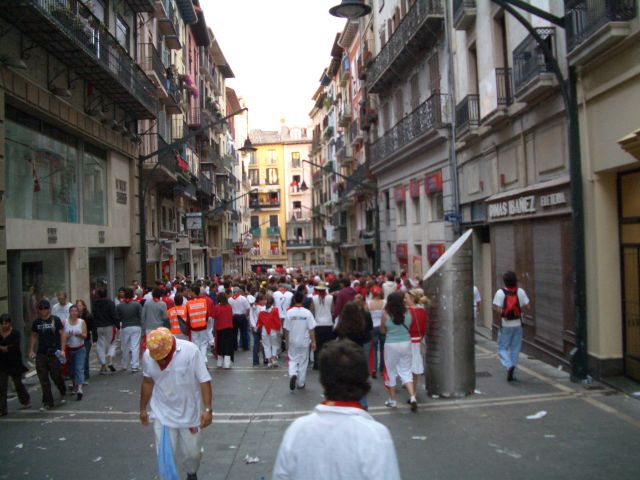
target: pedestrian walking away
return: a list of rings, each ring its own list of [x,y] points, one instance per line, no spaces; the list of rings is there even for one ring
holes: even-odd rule
[[[69,310],[69,317],[67,321],[64,325],[64,332],[66,340],[66,346],[69,352],[67,362],[69,366],[69,375],[72,380],[72,390],[76,395],[77,401],[82,400],[84,394],[83,390],[84,378],[84,365],[86,353],[84,342],[87,335],[87,330],[85,322],[79,316],[79,311],[76,305],[72,305]]]
[[[143,378],[140,397],[140,423],[145,426],[153,419],[159,476],[164,479],[178,478],[176,460],[176,454],[180,449],[183,459],[182,465],[187,474],[187,480],[197,480],[197,474],[203,454],[202,441],[202,430],[212,424],[212,395],[211,378],[202,355],[197,347],[190,342],[175,338],[168,329],[161,327],[147,334],[147,349],[143,357]]]
[[[132,288],[125,288],[123,300],[116,306],[120,323],[120,333],[122,357],[121,362],[121,369],[126,371],[130,368],[132,373],[139,372],[140,347],[142,332],[142,312],[143,308],[138,302],[134,301],[134,293]]]
[[[212,315],[206,298],[200,298],[200,290],[198,286],[192,286],[192,297],[186,304],[187,317],[191,334],[191,339],[193,343],[200,351],[207,364],[207,354],[210,338],[208,327],[210,323],[209,319]]]
[[[384,341],[385,337],[380,331],[381,320],[383,315],[386,302],[383,298],[383,291],[380,286],[374,285],[371,289],[371,297],[367,303],[367,306],[372,318],[372,338],[373,364],[371,365],[372,377],[376,379],[378,371],[381,375],[384,370]]]
[[[325,400],[310,414],[296,420],[288,427],[278,451],[272,476],[273,480],[295,479],[314,480],[400,480],[399,467],[394,444],[389,430],[363,410],[358,400],[366,395],[370,389],[368,365],[361,348],[356,344],[347,339],[326,344],[319,358],[320,381],[324,391]]]
[[[309,359],[309,348],[315,352],[316,348],[315,331],[316,323],[313,314],[307,309],[301,306],[304,299],[304,293],[297,291],[293,298],[294,306],[287,311],[284,326],[288,357],[289,385],[290,390],[301,389],[305,387],[306,376]]]
[[[84,341],[85,347],[84,376],[84,385],[87,385],[90,374],[90,354],[92,346],[96,344],[98,337],[98,335],[93,316],[88,309],[84,300],[78,299],[75,303],[79,311],[79,317],[83,319],[86,325],[87,331],[87,336]]]
[[[317,359],[325,343],[330,340],[333,332],[334,322],[333,301],[335,297],[327,294],[327,286],[325,282],[320,281],[314,288],[314,294],[312,297],[312,302],[316,324],[315,333],[317,344],[317,349],[314,355],[314,362],[313,369],[317,370],[319,366]]]
[[[170,331],[176,338],[190,341],[190,334],[189,325],[187,321],[187,311],[184,297],[178,292],[174,297],[174,306],[168,310],[168,314],[170,325]]]
[[[498,335],[498,352],[501,363],[507,369],[507,381],[515,381],[515,373],[522,344],[523,331],[522,324],[523,309],[530,313],[531,305],[529,298],[524,290],[518,287],[517,275],[512,271],[506,271],[503,276],[504,287],[496,292],[493,299],[493,308],[500,318],[500,327]]]
[[[111,299],[107,298],[107,289],[102,287],[97,290],[97,298],[93,305],[93,315],[98,334],[96,349],[100,365],[101,365],[100,372],[101,375],[117,371],[113,365],[113,359],[116,353],[116,342],[119,324],[118,314],[114,303]]]
[[[51,387],[51,380],[55,384],[61,396],[60,403],[65,403],[66,388],[61,370],[61,361],[66,361],[65,352],[66,341],[62,321],[57,317],[50,314],[50,304],[48,300],[41,300],[38,304],[38,318],[33,322],[29,348],[29,358],[36,358],[36,370],[42,392],[42,409],[50,409],[54,407],[54,400]],[[37,352],[35,349],[37,340]]]
[[[233,316],[232,309],[228,302],[227,296],[224,292],[220,292],[217,296],[218,304],[214,306],[213,313],[214,323],[216,336],[215,343],[217,358],[217,368],[223,367],[227,369],[231,368],[234,358],[234,353],[233,338],[234,332],[232,318]]]
[[[418,384],[419,376],[424,375],[424,361],[426,350],[425,338],[427,327],[427,312],[425,308],[428,302],[423,290],[420,288],[415,288],[405,294],[405,302],[411,315],[411,325],[409,329],[410,337],[412,359],[411,364],[412,375],[414,387],[417,392]]]
[[[266,306],[259,311],[257,323],[257,330],[261,332],[261,339],[263,346],[265,356],[268,360],[268,366],[272,368],[278,367],[278,351],[280,343],[280,337],[281,323],[278,311],[274,306],[273,296],[269,295],[266,298]]]
[[[22,381],[22,376],[28,369],[23,365],[20,345],[21,341],[20,333],[12,328],[12,324],[11,317],[7,314],[0,315],[0,416],[4,416],[8,415],[7,400],[8,379],[11,378],[22,409],[27,409],[31,407],[31,403],[30,396]]]
[[[249,351],[249,325],[248,316],[251,308],[249,302],[239,287],[234,287],[232,296],[228,300],[233,312],[234,338],[234,350],[238,351],[239,345],[245,351]],[[238,340],[238,333],[240,336],[240,340]],[[254,364],[256,360],[254,357]]]

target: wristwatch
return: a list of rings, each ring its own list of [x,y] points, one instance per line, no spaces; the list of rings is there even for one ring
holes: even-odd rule
[[[208,413],[212,413],[212,409],[208,407],[203,410]]]

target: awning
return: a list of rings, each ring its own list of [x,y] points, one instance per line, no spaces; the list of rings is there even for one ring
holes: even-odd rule
[[[633,132],[618,140],[618,142],[623,150],[634,156],[636,159],[640,160],[640,129],[638,129]]]
[[[502,199],[520,195],[535,191],[552,188],[558,186],[564,185],[570,183],[570,177],[566,175],[552,180],[524,187],[513,189],[495,194],[483,200],[487,203],[490,203]]]

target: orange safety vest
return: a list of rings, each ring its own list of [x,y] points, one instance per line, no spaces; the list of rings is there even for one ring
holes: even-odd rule
[[[177,335],[182,334],[179,323],[178,317],[181,317],[185,322],[187,318],[187,310],[186,306],[182,305],[183,306],[174,306],[168,310],[168,315],[170,323],[170,330],[173,335]]]
[[[207,304],[206,299],[202,298],[196,298],[188,301],[186,307],[190,324],[192,330],[204,330],[207,326]]]

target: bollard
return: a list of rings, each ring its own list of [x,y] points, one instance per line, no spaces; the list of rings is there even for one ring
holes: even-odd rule
[[[430,302],[427,335],[427,348],[425,372],[427,390],[429,394],[452,398],[463,397],[475,391],[475,333],[473,315],[473,297],[472,242],[468,239],[459,245],[453,245],[449,248],[457,249],[442,265],[423,282],[423,287]]]

